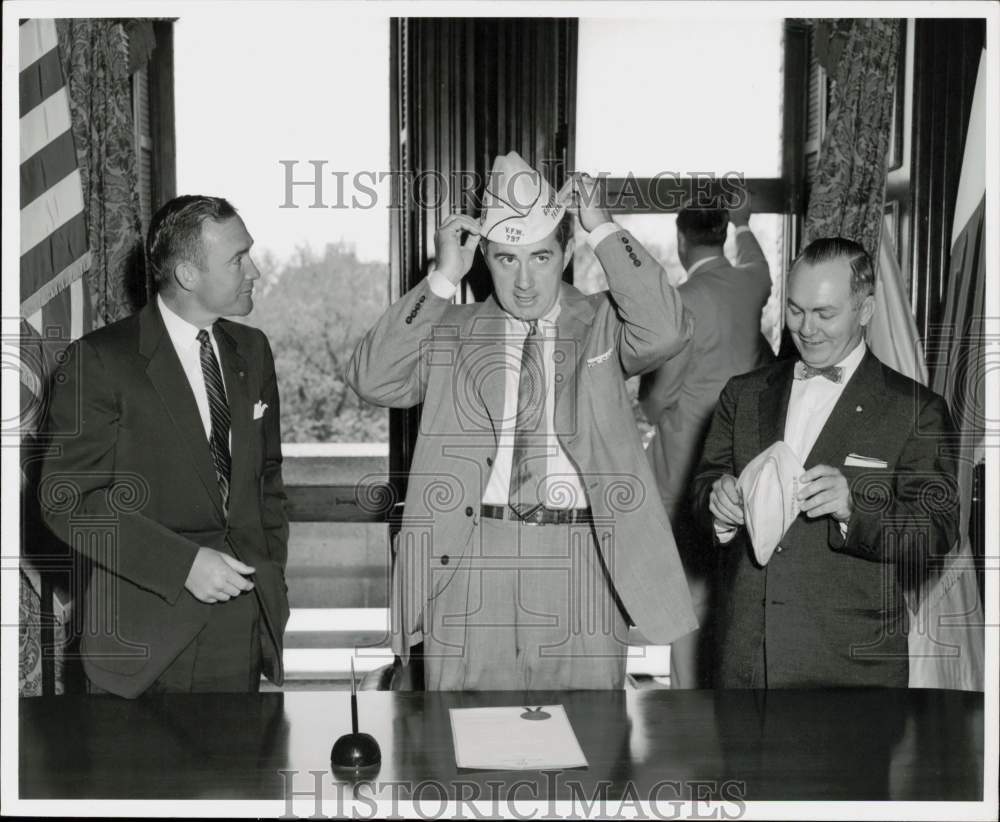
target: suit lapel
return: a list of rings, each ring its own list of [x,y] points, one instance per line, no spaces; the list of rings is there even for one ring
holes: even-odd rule
[[[794,369],[794,360],[789,360],[774,369],[767,380],[767,387],[758,397],[759,453],[777,441],[783,439]]]
[[[231,475],[229,509],[233,511],[237,490],[242,485],[235,478],[243,476],[243,472],[250,469],[249,452],[252,436],[252,408],[247,385],[247,366],[245,360],[239,351],[235,340],[221,323],[216,323],[214,330],[220,353],[221,365],[230,412],[231,442]]]
[[[859,428],[875,421],[879,415],[877,397],[883,381],[880,362],[867,350],[863,359],[845,387],[803,465],[807,468],[815,464],[841,465]]]
[[[470,393],[466,396],[478,396],[489,418],[495,439],[499,439],[505,412],[505,378],[509,367],[519,368],[519,362],[509,363],[506,348],[506,318],[494,297],[490,296],[468,321],[461,334],[461,344],[465,349],[460,356],[464,365],[464,380],[468,381]]]
[[[146,373],[173,421],[184,447],[190,456],[198,476],[221,516],[223,516],[221,497],[208,443],[201,417],[191,388],[155,303],[151,301],[142,311],[140,318],[140,353],[149,360]]]

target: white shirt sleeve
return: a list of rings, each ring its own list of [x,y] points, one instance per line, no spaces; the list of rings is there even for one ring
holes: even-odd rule
[[[619,230],[619,226],[612,221],[597,226],[594,230],[588,233],[587,238],[587,243],[594,249],[607,237]]]
[[[457,290],[458,286],[450,281],[450,280],[435,269],[432,269],[427,278],[430,290],[437,296],[443,299],[451,300]]]
[[[713,523],[716,535],[716,536],[720,543],[725,544],[733,539],[738,529],[736,526],[723,526],[717,523]]]
[[[742,233],[751,231],[750,225],[744,225],[736,226],[734,230],[734,237],[738,236]]]

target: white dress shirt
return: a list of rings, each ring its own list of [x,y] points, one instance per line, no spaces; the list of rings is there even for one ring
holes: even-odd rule
[[[185,375],[194,395],[207,440],[211,438],[211,418],[208,397],[200,357],[200,343],[196,337],[201,329],[185,320],[170,309],[158,294],[157,303],[168,334],[180,361]],[[206,328],[222,374],[221,360],[212,325]],[[231,448],[231,430],[230,432],[230,450]]]
[[[539,333],[544,337],[542,352],[546,391],[545,415],[547,435],[547,457],[546,507],[556,509],[586,508],[588,503],[579,473],[554,434],[555,380],[554,356],[557,333],[557,321],[561,308],[558,302],[538,322]],[[504,411],[497,452],[482,500],[484,504],[506,506],[508,502],[518,397],[519,369],[506,367],[504,379]],[[530,324],[505,313],[505,363],[520,363],[522,349]],[[435,269],[428,274],[428,286],[435,295],[445,299],[451,299],[458,287]],[[605,238],[620,229],[614,222],[607,222],[588,234],[587,241],[594,248]]]
[[[841,382],[837,383],[821,376],[805,379],[794,379],[788,404],[784,432],[784,440],[803,464],[808,456],[847,384],[857,369],[866,352],[866,345],[863,339],[852,351],[837,364],[843,371]]]
[[[783,439],[803,464],[807,458],[848,382],[856,371],[867,349],[863,338],[860,343],[836,365],[843,369],[841,382],[837,383],[819,375],[808,379],[794,379],[787,409]],[[728,543],[736,533],[737,528],[715,524],[716,535],[721,543]],[[839,523],[842,536],[847,533],[847,523]]]

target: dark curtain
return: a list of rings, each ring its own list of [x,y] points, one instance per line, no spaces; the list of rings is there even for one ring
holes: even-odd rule
[[[841,236],[860,242],[877,261],[882,224],[888,147],[893,114],[899,31],[897,21],[885,19],[851,19],[837,21],[832,28],[839,36],[830,38],[835,47],[825,57],[832,65],[832,102],[815,181],[810,194],[805,227],[805,244],[820,237]]]
[[[92,264],[85,278],[93,301],[96,326],[113,322],[134,312],[145,299],[145,276],[142,268],[140,207],[138,194],[129,62],[130,58],[129,39],[126,35],[127,21],[104,19],[57,20],[60,53],[69,88],[72,125],[82,180],[83,195],[87,215]]]

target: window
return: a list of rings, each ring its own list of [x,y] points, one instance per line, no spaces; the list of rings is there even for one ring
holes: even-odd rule
[[[694,180],[739,173],[750,183],[776,183],[782,174],[783,20],[758,18],[728,22],[676,19],[596,20],[583,18],[579,24],[576,150],[576,168],[609,176],[609,189],[623,190],[622,181],[631,177],[639,183],[632,191],[646,191],[643,180],[666,177],[693,187]],[[640,196],[616,220],[631,231],[664,266],[673,285],[686,278],[676,253],[675,211],[682,198],[673,201]],[[777,211],[773,200],[755,201],[751,226],[767,257],[774,287],[762,314],[762,331],[777,351],[782,319],[780,288],[785,266],[785,215]],[[588,294],[606,287],[602,270],[578,227],[573,281]],[[735,244],[732,228],[724,252],[734,260]]]

